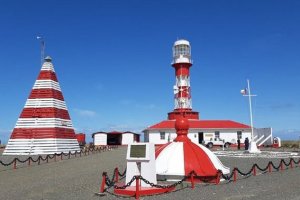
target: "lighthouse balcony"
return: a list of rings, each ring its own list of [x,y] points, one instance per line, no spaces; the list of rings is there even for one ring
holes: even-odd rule
[[[172,65],[178,63],[186,63],[193,64],[192,60],[190,59],[191,58],[186,56],[180,55],[180,57],[175,57],[173,60],[173,61]]]

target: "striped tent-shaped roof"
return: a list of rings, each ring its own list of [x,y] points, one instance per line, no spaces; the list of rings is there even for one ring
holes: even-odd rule
[[[55,71],[50,57],[48,56],[42,66],[41,70],[22,111],[13,131],[3,154],[8,155],[45,154],[58,153],[63,152],[76,151],[80,150],[75,135],[74,129],[71,120]]]

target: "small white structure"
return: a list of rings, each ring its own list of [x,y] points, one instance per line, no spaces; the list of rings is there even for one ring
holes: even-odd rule
[[[139,142],[140,140],[140,136],[139,134],[127,131],[125,132],[113,131],[111,132],[97,132],[92,134],[94,145],[126,145],[131,144],[135,142]]]
[[[281,146],[281,139],[278,137],[274,137],[273,140],[273,147],[276,148],[280,148]]]
[[[136,143],[134,144],[130,144],[128,145],[127,154],[127,161],[126,180],[126,184],[131,181],[131,179],[135,176],[140,175],[144,178],[152,183],[157,184],[156,174],[155,157],[155,149],[154,144],[150,143]],[[141,186],[144,187],[151,187],[148,183],[147,185],[144,181],[141,181]],[[130,185],[132,186],[136,186],[136,181],[135,181]]]

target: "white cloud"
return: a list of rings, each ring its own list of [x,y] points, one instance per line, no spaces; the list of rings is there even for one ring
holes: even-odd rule
[[[96,112],[91,110],[83,109],[75,109],[77,108],[74,109],[75,113],[76,113],[81,116],[88,117],[92,117],[96,116]]]

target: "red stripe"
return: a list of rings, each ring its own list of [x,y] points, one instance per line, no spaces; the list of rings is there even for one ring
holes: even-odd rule
[[[55,108],[24,108],[20,116],[20,118],[58,118],[70,120],[70,116],[67,110]]]
[[[181,64],[183,63],[180,63],[172,65],[175,67],[175,75],[178,76],[182,75],[187,76],[189,76],[189,69],[191,65],[192,64],[187,63]]]
[[[11,139],[29,139],[33,138],[37,139],[52,138],[73,139],[76,139],[74,129],[58,128],[15,128],[10,138]]]
[[[38,80],[52,80],[58,82],[58,80],[56,76],[55,72],[51,71],[46,70],[48,71],[41,70],[43,71],[40,71],[40,73],[37,79]]]
[[[184,160],[185,166],[184,164],[185,171],[185,175],[188,175],[191,171],[195,171],[195,173],[199,176],[209,177],[212,176],[216,176],[217,172],[217,170],[207,154],[198,146],[192,142],[188,141],[183,143],[184,153]]]
[[[54,89],[33,89],[30,94],[29,97],[29,99],[46,98],[52,98],[57,99],[63,101],[64,101],[64,96],[63,98],[62,92]]]

